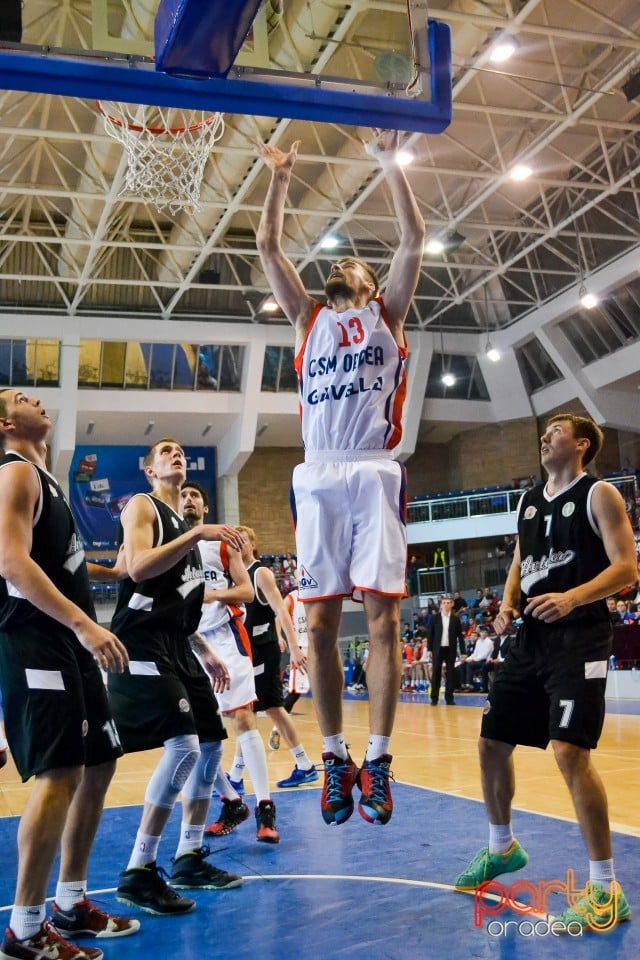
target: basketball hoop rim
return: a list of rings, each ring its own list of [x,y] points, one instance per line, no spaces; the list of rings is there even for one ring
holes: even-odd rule
[[[188,132],[194,132],[212,124],[221,116],[221,112],[216,112],[197,123],[172,127],[150,127],[130,122],[123,117],[119,118],[103,108],[103,101],[95,100],[99,112],[117,126],[124,128],[136,133],[141,133],[146,132],[154,136],[159,136],[166,134],[177,136]],[[158,109],[172,109],[170,108],[155,108]],[[105,101],[115,103],[118,101]]]

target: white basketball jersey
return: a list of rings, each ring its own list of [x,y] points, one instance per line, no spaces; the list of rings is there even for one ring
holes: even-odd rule
[[[389,327],[382,298],[377,298],[361,309],[350,309],[341,313],[319,304],[312,317],[305,341],[295,360],[298,378],[303,440],[306,451],[390,450],[397,446],[402,436],[401,418],[406,392],[405,361],[408,353],[406,343],[399,347]]]
[[[198,541],[198,548],[201,555],[204,573],[205,591],[227,589],[229,585],[228,549],[226,543],[219,541]],[[221,625],[228,622],[239,612],[239,608],[229,607],[226,603],[214,601],[209,603],[204,603],[202,607],[202,614],[198,629],[203,633],[215,631]]]

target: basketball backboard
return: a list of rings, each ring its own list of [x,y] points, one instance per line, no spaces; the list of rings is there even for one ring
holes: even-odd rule
[[[261,5],[227,77],[195,80],[183,77],[190,60],[188,49],[184,64],[170,73],[157,70],[158,48],[152,43],[158,4],[145,0],[92,0],[71,10],[61,8],[52,15],[48,0],[33,0],[24,10],[25,21],[21,44],[0,39],[0,88],[96,99],[106,99],[273,117],[283,117],[424,132],[441,132],[451,121],[451,59],[449,26],[435,21],[417,23],[412,35],[407,24],[397,39],[371,37],[363,44],[349,46],[339,32],[322,39],[331,56],[320,57],[312,72],[300,70],[296,46],[315,34],[313,23],[297,38],[280,29],[275,3]],[[217,17],[218,27],[225,5],[201,0],[181,0],[181,9],[196,6],[196,21],[202,17],[202,29],[193,31],[193,45],[215,47],[216,28],[206,21],[206,15]],[[418,96],[408,96],[406,75],[417,75],[422,90]],[[241,4],[225,6],[236,14]]]

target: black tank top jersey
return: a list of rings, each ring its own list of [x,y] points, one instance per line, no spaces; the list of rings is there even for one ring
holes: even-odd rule
[[[247,569],[254,589],[255,596],[254,600],[246,604],[246,615],[245,624],[252,646],[261,645],[272,642],[276,639],[275,624],[275,615],[269,604],[261,602],[256,581],[257,570],[267,565],[256,559]]]
[[[9,464],[17,462],[30,463],[39,478],[40,494],[35,511],[30,556],[62,594],[74,603],[95,620],[95,613],[86,566],[84,549],[69,506],[63,491],[56,480],[48,473],[18,454],[9,451],[0,457],[0,469],[10,469]],[[8,633],[27,627],[47,632],[53,623],[60,630],[60,624],[22,597],[11,583],[0,577],[0,631]]]
[[[181,560],[165,573],[137,583],[127,577],[120,582],[116,608],[110,627],[121,638],[141,628],[168,633],[185,633],[189,635],[198,629],[204,595],[204,575],[199,551],[196,546]],[[156,547],[170,542],[189,530],[189,526],[170,506],[149,494],[137,494],[148,498],[156,512]]]
[[[610,564],[591,510],[591,498],[597,479],[583,474],[562,492],[550,499],[545,496],[545,485],[539,484],[523,495],[518,511],[518,528],[521,563],[521,611],[526,605],[526,598],[547,593],[562,593],[594,578]],[[577,608],[560,622],[565,623],[608,621],[609,617],[605,600],[600,600]]]

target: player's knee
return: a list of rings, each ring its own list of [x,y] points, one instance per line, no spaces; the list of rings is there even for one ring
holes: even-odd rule
[[[220,741],[200,742],[200,752],[199,757],[182,789],[183,798],[194,801],[201,800],[206,800],[211,797],[213,786],[221,761],[223,749]]]

